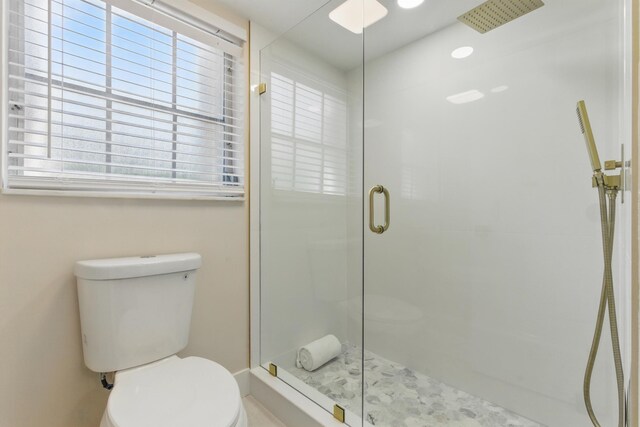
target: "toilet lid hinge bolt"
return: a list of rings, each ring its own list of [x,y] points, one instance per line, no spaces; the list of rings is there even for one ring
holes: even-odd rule
[[[107,374],[105,373],[100,373],[100,381],[104,389],[110,390],[112,389],[114,385],[113,383],[109,383],[107,379]]]

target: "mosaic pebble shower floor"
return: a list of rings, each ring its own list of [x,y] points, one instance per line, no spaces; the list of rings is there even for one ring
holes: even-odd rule
[[[454,388],[427,376],[385,359],[371,352],[364,351],[365,377],[368,386],[365,398],[365,419],[371,425],[389,427],[430,427],[437,426],[460,427],[543,427],[537,423],[499,406]],[[360,365],[361,349],[349,345],[340,356],[312,373],[295,367],[286,369],[294,376],[348,409],[359,414],[361,398],[360,375]]]

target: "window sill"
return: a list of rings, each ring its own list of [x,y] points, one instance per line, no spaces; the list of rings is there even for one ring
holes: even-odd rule
[[[162,193],[140,192],[99,191],[52,190],[50,189],[25,189],[3,188],[1,192],[4,195],[41,196],[68,197],[107,198],[136,199],[180,200],[218,201],[235,202],[243,202],[247,199],[245,195],[224,196],[216,195],[180,193]]]

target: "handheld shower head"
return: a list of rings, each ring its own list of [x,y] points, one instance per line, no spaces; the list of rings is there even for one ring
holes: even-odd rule
[[[593,171],[597,172],[601,171],[601,165],[597,149],[588,116],[585,102],[582,100],[577,103],[577,108],[576,110],[581,130],[584,136],[587,149]]]

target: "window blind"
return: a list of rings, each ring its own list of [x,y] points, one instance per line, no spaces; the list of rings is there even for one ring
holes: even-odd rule
[[[132,0],[9,0],[8,33],[8,103],[5,187],[15,189],[46,189],[80,191],[94,191],[236,197],[244,193],[243,111],[244,75],[241,46]]]

